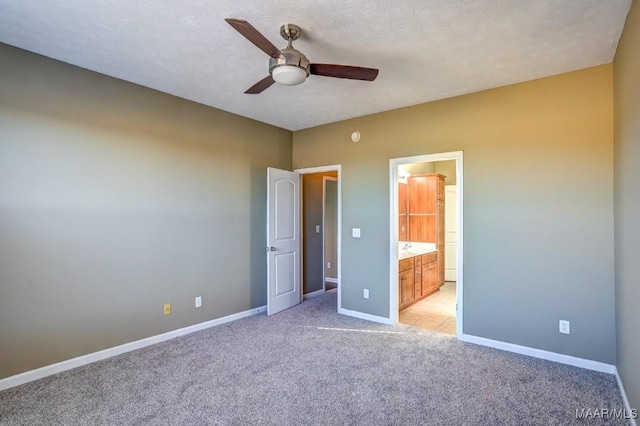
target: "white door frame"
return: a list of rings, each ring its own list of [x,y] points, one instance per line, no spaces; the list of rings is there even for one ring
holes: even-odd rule
[[[326,276],[326,256],[325,258],[326,250],[325,244],[326,240],[326,189],[327,181],[333,181],[338,183],[339,179],[335,177],[329,176],[323,176],[323,186],[322,205],[323,209],[322,220],[323,225],[322,230],[322,241],[323,245],[322,249],[323,257],[323,292],[326,292],[326,283],[328,279]],[[338,287],[339,285],[339,281],[336,274],[335,282],[332,278],[330,282],[334,282]],[[337,244],[337,236],[336,238],[336,246]],[[339,230],[335,229],[336,233]],[[337,255],[337,249],[336,251],[336,257]],[[335,269],[336,265],[333,265]],[[336,227],[337,229],[337,222]],[[336,208],[337,211],[337,205]]]
[[[463,326],[463,219],[463,151],[450,152],[389,159],[390,209],[390,316],[391,324],[397,324],[399,319],[398,288],[398,194],[397,188],[398,172],[398,166],[406,164],[454,160],[456,161],[457,211],[458,230],[457,235],[457,250],[458,264],[456,288],[457,309],[456,314],[456,332],[458,340],[462,340]]]
[[[338,287],[337,290],[337,310],[339,313],[342,309],[341,296],[342,291],[341,280],[341,275],[342,267],[341,263],[342,217],[341,178],[341,165],[333,165],[297,169],[293,170],[301,175],[328,172],[337,172],[337,257],[337,263],[336,261]],[[300,258],[301,276],[304,276],[303,265],[302,259],[304,255],[304,243],[303,239],[301,242],[302,249]],[[324,236],[323,238],[323,263],[324,261]],[[302,198],[303,183],[301,186],[301,196]],[[323,281],[323,291],[325,287],[325,283]],[[305,202],[301,197],[302,202],[301,205]],[[324,266],[323,268],[323,280],[324,278]],[[301,239],[305,237],[301,235]],[[324,219],[324,212],[323,214],[323,221]]]

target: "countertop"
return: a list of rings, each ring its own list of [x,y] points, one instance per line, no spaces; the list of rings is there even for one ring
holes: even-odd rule
[[[399,242],[398,249],[398,259],[401,260],[437,251],[436,244],[434,243],[412,242],[407,242],[403,241]],[[408,244],[410,246],[406,249],[402,249]]]

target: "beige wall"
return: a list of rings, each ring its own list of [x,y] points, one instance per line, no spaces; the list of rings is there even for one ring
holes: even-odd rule
[[[445,185],[456,185],[456,164],[455,160],[449,160],[447,161],[414,163],[398,166],[398,171],[401,173],[408,173],[411,175],[438,173],[445,176]]]
[[[113,346],[264,305],[266,301],[265,219],[266,215],[266,167],[291,168],[291,132],[260,123],[91,72],[0,44],[0,311],[0,378]],[[171,302],[174,313],[165,317],[162,304]],[[194,297],[203,297],[203,308],[194,309]]]
[[[640,266],[638,262],[640,258],[640,111],[640,4],[636,1],[632,5],[616,55],[614,64],[615,72],[615,220],[616,298],[617,362],[618,371],[622,379],[631,407],[640,409],[640,369],[637,364],[640,359],[640,336],[638,329],[640,322]]]
[[[613,69],[611,64],[571,73],[294,132],[293,163],[295,168],[342,164],[342,307],[382,317],[389,317],[389,245],[389,159],[462,150],[464,154],[464,333],[609,363],[615,363],[613,238]],[[571,320],[572,335],[558,334],[559,319]],[[348,136],[357,129],[363,135],[359,143],[352,143]],[[353,226],[363,229],[360,240],[350,237]],[[362,299],[363,288],[370,288],[370,299]]]
[[[265,304],[265,167],[298,168],[342,163],[343,237],[343,308],[389,317],[389,158],[463,150],[465,163],[465,333],[610,363],[615,362],[613,262],[613,116],[612,65],[607,65],[530,82],[295,132],[292,163],[292,133],[11,48],[0,44],[0,271],[0,378],[112,346]],[[638,376],[632,376],[629,360],[638,353],[628,336],[635,310],[623,306],[619,311],[618,359],[637,402]],[[631,185],[636,156],[625,160],[618,154],[617,216],[637,213],[637,189]],[[616,62],[616,84],[635,94],[630,81],[637,64],[637,32],[624,31],[628,42],[622,43]],[[617,134],[617,153],[634,153],[636,103],[616,97],[616,108],[624,113],[616,124],[626,136]],[[618,279],[618,296],[638,300],[627,274]],[[572,320],[571,336],[557,334],[557,319]],[[618,233],[637,231],[633,223],[622,221]],[[165,317],[161,312],[163,303],[172,302],[175,313]],[[357,145],[348,139],[354,129],[364,136]],[[362,239],[351,239],[351,227],[362,227]],[[204,307],[195,311],[192,298],[202,295]],[[634,256],[628,245],[618,243],[617,249]],[[361,299],[364,286],[371,288],[370,300]]]
[[[414,163],[403,165],[398,166],[399,173],[407,173],[411,175],[415,175],[435,173],[435,163],[429,162],[422,162],[420,163]]]
[[[440,161],[435,163],[435,172],[446,176],[445,181],[445,185],[455,185],[457,181],[456,180],[456,161]]]

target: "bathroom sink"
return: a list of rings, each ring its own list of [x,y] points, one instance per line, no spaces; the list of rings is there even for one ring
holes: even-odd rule
[[[435,243],[408,242],[399,242],[398,253],[400,259],[405,259],[411,257],[417,256],[436,251]],[[409,247],[404,248],[408,243]]]

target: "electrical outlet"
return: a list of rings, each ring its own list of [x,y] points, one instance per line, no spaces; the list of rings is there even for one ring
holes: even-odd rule
[[[315,231],[316,233],[320,233],[320,225],[316,225],[315,227]]]
[[[202,306],[202,298],[199,296],[195,298],[195,307],[198,308]]]
[[[355,238],[360,238],[361,236],[361,229],[359,228],[352,228],[352,237]]]
[[[570,321],[566,320],[560,320],[559,323],[559,332],[563,334],[570,334]]]
[[[170,303],[166,303],[165,305],[164,303],[164,315],[168,315],[171,314],[171,305]]]
[[[331,269],[331,262],[327,262],[327,269]]]
[[[368,299],[369,299],[369,289],[364,289],[363,292],[363,298]]]

